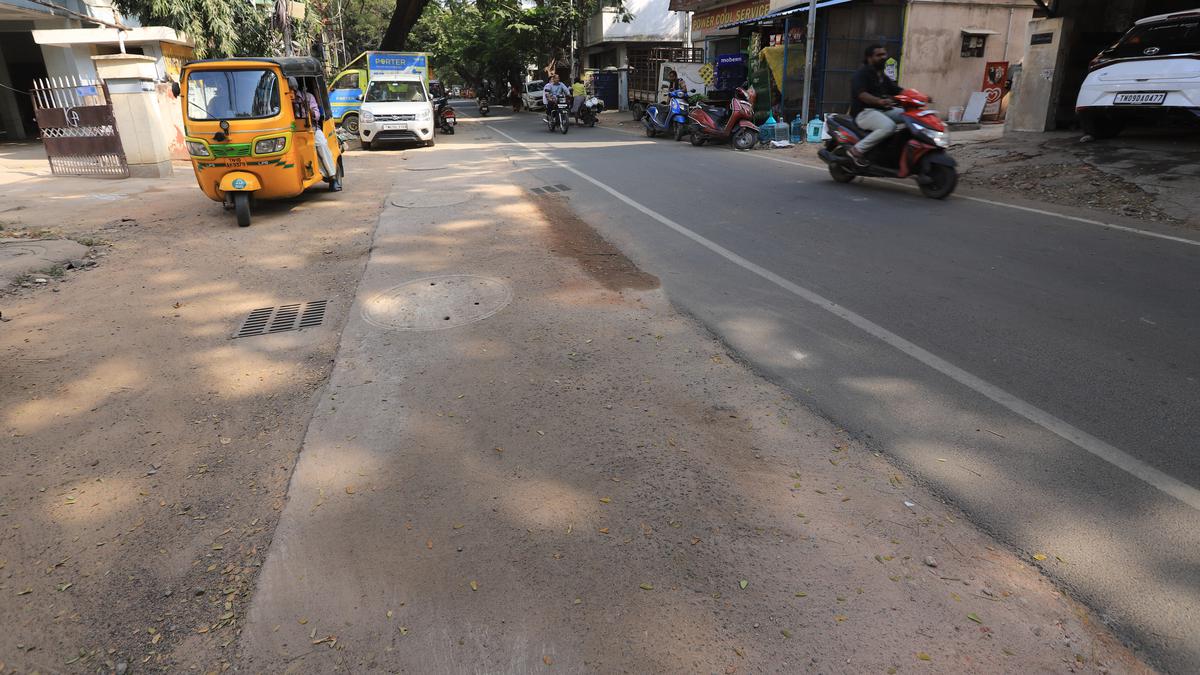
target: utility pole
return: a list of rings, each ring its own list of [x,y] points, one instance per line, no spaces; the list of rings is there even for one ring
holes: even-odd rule
[[[810,0],[806,39],[806,55],[802,112],[802,118],[806,124],[810,120],[811,106],[812,82],[814,47],[816,28],[816,16],[818,0]]]

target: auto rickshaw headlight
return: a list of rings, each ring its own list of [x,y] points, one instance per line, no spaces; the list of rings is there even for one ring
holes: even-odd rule
[[[189,154],[193,156],[206,157],[210,156],[210,152],[206,144],[194,141],[186,141],[186,144]]]
[[[286,137],[276,137],[272,138],[257,140],[254,147],[254,153],[259,155],[277,153],[283,151],[287,143]]]

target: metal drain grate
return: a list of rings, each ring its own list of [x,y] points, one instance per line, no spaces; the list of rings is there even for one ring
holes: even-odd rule
[[[549,185],[538,187],[530,188],[531,192],[538,194],[549,194],[568,191],[571,189],[569,186],[561,184],[557,184],[555,185]]]
[[[320,325],[324,319],[327,301],[322,300],[256,309],[250,312],[233,338],[240,338],[302,329]]]

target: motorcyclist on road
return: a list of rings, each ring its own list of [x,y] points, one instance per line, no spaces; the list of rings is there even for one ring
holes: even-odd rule
[[[883,45],[873,44],[866,49],[864,64],[853,76],[851,84],[852,93],[851,114],[858,126],[870,133],[850,149],[850,155],[859,166],[868,166],[865,154],[895,133],[897,124],[902,121],[903,111],[896,107],[896,101],[891,97],[902,92],[898,84],[884,73],[889,54]]]
[[[569,88],[561,82],[558,73],[551,74],[550,81],[543,87],[543,103],[546,108],[547,119],[549,119],[549,96],[563,97],[568,96],[570,92]]]

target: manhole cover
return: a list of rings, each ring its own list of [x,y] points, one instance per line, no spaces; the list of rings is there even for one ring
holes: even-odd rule
[[[46,247],[35,244],[19,244],[17,245],[10,245],[0,246],[0,259],[6,259],[30,256],[40,257],[46,255]]]
[[[466,275],[449,275],[421,279],[403,284],[376,295],[365,302],[363,312],[365,320],[378,327],[395,330],[427,331],[451,328],[486,319],[504,308],[512,299],[511,289],[504,281],[487,277]]]
[[[454,191],[414,192],[407,193],[401,198],[392,200],[391,204],[398,207],[407,208],[440,207],[450,206],[463,203],[470,199],[470,195],[464,190]]]

